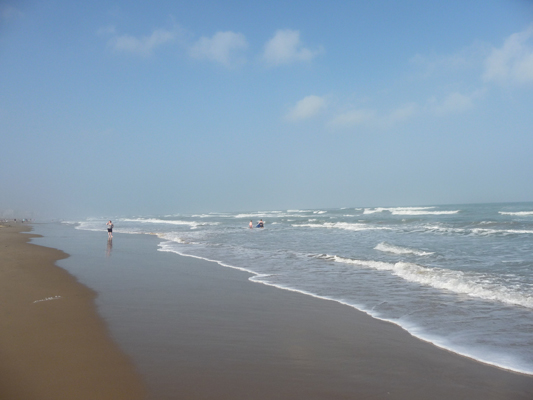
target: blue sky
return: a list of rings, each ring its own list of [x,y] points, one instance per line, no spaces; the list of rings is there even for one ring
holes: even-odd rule
[[[53,217],[175,213],[243,210],[365,206],[387,206],[487,202],[532,201],[533,141],[533,2],[524,0],[492,1],[267,1],[150,1],[7,1],[0,2],[0,210],[15,209]]]

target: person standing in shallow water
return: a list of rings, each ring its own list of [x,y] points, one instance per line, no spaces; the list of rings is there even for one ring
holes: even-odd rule
[[[252,220],[250,220],[249,227],[249,228],[253,228],[253,224]]]
[[[108,235],[108,239],[111,239],[113,237],[112,234],[112,230],[114,226],[111,220],[109,220],[109,222],[105,225],[107,225]]]

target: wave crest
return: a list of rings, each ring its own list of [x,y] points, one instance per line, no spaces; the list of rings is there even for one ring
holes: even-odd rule
[[[499,214],[504,215],[522,216],[533,216],[533,211],[528,211],[510,212],[506,212],[500,211]]]
[[[398,246],[393,245],[383,242],[377,245],[374,249],[385,252],[402,255],[411,254],[420,256],[424,256],[433,255],[433,252],[429,252]]]
[[[447,215],[456,214],[461,210],[443,211],[429,211],[436,207],[396,207],[394,208],[376,208],[372,209],[368,208],[365,208],[363,214],[372,214],[382,212],[389,212],[393,215],[410,215],[414,216],[421,215]]]
[[[331,229],[333,228],[353,231],[376,230],[390,230],[393,228],[385,227],[376,227],[361,223],[353,223],[339,222],[333,223],[327,222],[322,224],[294,224],[291,226],[298,227],[325,228]]]
[[[405,280],[438,289],[444,289],[459,294],[464,294],[473,297],[531,308],[533,308],[533,293],[524,292],[517,288],[510,286],[506,286],[504,282],[499,281],[496,277],[489,274],[483,274],[470,272],[468,273],[440,268],[429,268],[412,263],[403,262],[391,263],[369,260],[361,260],[346,258],[338,256],[321,255],[320,258],[328,259],[340,263],[351,264],[373,269],[389,271],[393,274]]]
[[[160,224],[181,225],[190,226],[191,229],[195,229],[199,226],[218,225],[218,222],[201,222],[193,221],[171,220],[163,220],[154,218],[150,218],[142,219],[144,218],[134,219],[129,219],[122,219],[119,221],[128,222],[134,222],[145,223]]]

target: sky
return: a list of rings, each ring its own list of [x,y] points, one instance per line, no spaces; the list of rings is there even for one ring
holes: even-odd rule
[[[24,213],[49,218],[143,215],[248,210],[394,206],[533,201],[533,0],[290,1],[136,1],[34,1],[0,0],[0,216]]]

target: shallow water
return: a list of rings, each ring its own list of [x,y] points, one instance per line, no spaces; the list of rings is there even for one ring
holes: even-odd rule
[[[508,369],[533,374],[533,203],[513,203],[414,207],[362,208],[215,213],[196,215],[133,216],[113,220],[116,232],[137,234],[155,234],[160,237],[159,250],[217,261],[221,265],[254,272],[253,281],[330,299],[351,305],[376,317],[396,323],[416,336],[461,354]],[[105,231],[106,218],[93,218],[83,221],[70,221],[77,229]],[[265,221],[265,229],[248,229],[249,220],[253,220],[255,226],[260,218]]]

